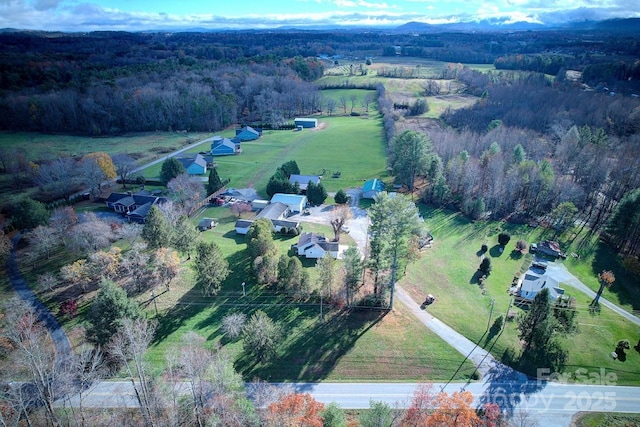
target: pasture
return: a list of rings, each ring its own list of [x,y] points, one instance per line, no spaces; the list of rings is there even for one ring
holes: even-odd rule
[[[433,247],[423,252],[422,258],[408,266],[406,275],[399,284],[406,288],[417,301],[423,301],[428,293],[438,296],[437,302],[428,308],[432,314],[470,339],[490,351],[498,359],[511,357],[519,353],[520,345],[517,335],[516,321],[507,322],[502,335],[491,334],[490,327],[498,316],[505,316],[510,303],[510,297],[507,292],[514,276],[526,270],[533,257],[528,254],[522,256],[512,251],[517,240],[522,239],[528,242],[534,242],[551,237],[550,232],[541,228],[532,228],[497,222],[471,222],[458,213],[443,211],[422,207],[422,214],[435,239]],[[588,305],[592,299],[567,285],[562,285],[568,294],[576,298],[577,310],[576,324],[578,331],[560,339],[569,353],[565,371],[571,376],[579,368],[594,369],[602,367],[608,372],[616,373],[618,384],[640,385],[640,355],[631,349],[625,362],[611,359],[611,354],[618,340],[628,339],[635,344],[639,331],[637,327],[603,306],[600,314],[590,314]],[[480,263],[479,251],[482,244],[488,245],[493,269],[486,282],[486,293],[483,294],[478,283],[476,271]],[[503,254],[498,251],[497,236],[502,230],[510,233],[512,237]],[[511,307],[518,314],[522,309]],[[523,369],[536,370],[532,367],[524,366]]]

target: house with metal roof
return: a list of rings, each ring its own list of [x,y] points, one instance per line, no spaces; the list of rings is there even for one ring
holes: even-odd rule
[[[538,292],[545,288],[549,289],[549,298],[554,302],[559,296],[564,295],[564,289],[560,287],[557,281],[546,274],[539,275],[531,270],[528,270],[523,277],[518,296],[524,300],[530,301],[534,299]]]
[[[287,219],[290,210],[286,204],[279,202],[275,202],[268,205],[256,216],[255,220],[263,218],[268,219],[271,221],[274,232],[287,232],[292,229],[299,230],[300,222]],[[241,234],[247,234],[250,227],[254,220],[239,219],[235,225],[236,233]]]
[[[289,182],[292,184],[298,183],[298,185],[301,191],[306,191],[309,183],[312,182],[317,186],[320,182],[320,177],[318,176],[307,175],[291,174],[289,180]]]
[[[206,174],[207,170],[207,160],[200,154],[196,154],[195,156],[189,157],[181,157],[176,159],[181,162],[184,167],[188,175],[199,175]]]
[[[214,156],[218,156],[233,155],[238,154],[242,151],[240,145],[240,140],[235,139],[224,138],[220,136],[214,136],[212,140],[211,147],[211,154]]]
[[[384,183],[378,179],[374,178],[366,181],[363,186],[362,191],[362,198],[374,199],[376,195],[384,190]]]
[[[318,120],[314,118],[295,118],[294,121],[295,126],[301,126],[304,128],[314,128],[318,126]]]
[[[246,126],[240,129],[236,129],[236,138],[242,142],[247,141],[257,140],[262,134],[262,129],[255,129],[249,126]]]
[[[283,203],[288,206],[291,211],[295,213],[299,213],[303,211],[306,206],[308,201],[306,196],[302,195],[289,194],[281,193],[277,193],[272,196],[271,201],[272,204],[278,202]]]

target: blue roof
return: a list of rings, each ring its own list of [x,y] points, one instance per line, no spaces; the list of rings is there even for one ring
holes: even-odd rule
[[[384,184],[383,182],[379,180],[374,178],[374,179],[367,180],[364,184],[362,190],[363,192],[374,191],[383,191],[384,189]]]

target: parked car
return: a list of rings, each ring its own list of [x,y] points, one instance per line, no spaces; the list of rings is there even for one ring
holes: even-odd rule
[[[347,226],[342,226],[341,228],[342,232],[347,233],[351,232],[350,231],[349,227]]]
[[[537,251],[537,244],[535,243],[531,243],[530,247],[529,249],[530,253],[536,253]]]
[[[548,266],[549,265],[545,262],[541,261],[534,261],[531,265],[532,267],[537,268],[544,270],[546,270]]]

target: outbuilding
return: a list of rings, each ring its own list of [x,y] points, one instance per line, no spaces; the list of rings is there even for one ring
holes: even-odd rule
[[[374,199],[376,195],[384,190],[384,183],[378,179],[374,178],[366,181],[363,186],[362,191],[362,198]]]
[[[294,124],[297,128],[297,126],[301,126],[304,128],[314,128],[318,126],[318,120],[314,118],[295,118],[294,120]]]
[[[277,193],[272,196],[271,203],[272,204],[280,202],[288,206],[289,210],[296,213],[299,213],[303,211],[307,204],[307,197],[303,195],[288,194],[282,193]]]

